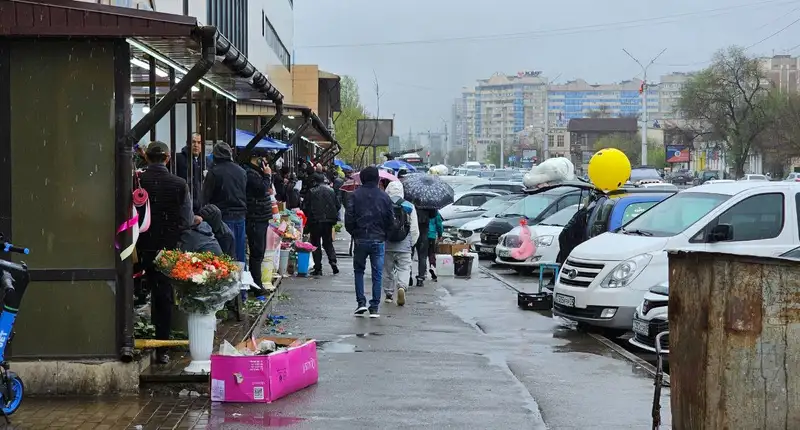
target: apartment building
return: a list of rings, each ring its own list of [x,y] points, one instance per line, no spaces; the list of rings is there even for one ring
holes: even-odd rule
[[[800,57],[793,57],[789,55],[776,55],[771,57],[761,58],[759,61],[770,82],[783,92],[796,93],[800,90]]]

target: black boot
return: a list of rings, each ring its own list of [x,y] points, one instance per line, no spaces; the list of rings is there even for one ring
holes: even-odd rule
[[[339,269],[337,264],[336,263],[332,263],[331,266],[333,274],[335,275],[339,273]]]
[[[424,278],[418,277],[416,278],[417,282],[417,287],[424,287]]]

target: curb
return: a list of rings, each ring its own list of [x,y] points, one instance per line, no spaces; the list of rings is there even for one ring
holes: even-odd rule
[[[587,334],[625,359],[641,367],[655,378],[656,373],[656,369],[654,365],[644,360],[605,337],[594,333],[587,333]],[[484,273],[499,281],[505,287],[513,291],[518,292],[522,291],[512,283],[505,279],[500,275],[491,271],[490,269],[480,266],[480,270]],[[670,383],[669,374],[663,373],[663,386],[669,387]]]
[[[284,277],[282,275],[279,279],[275,289],[262,306],[259,312],[259,316],[245,333],[240,342],[243,342],[251,337],[256,328],[262,326],[266,320],[266,318],[271,310],[274,299],[280,292],[283,288]]]

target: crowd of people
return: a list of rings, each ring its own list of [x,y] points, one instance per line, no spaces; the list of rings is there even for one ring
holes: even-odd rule
[[[146,191],[150,208],[150,228],[139,236],[136,246],[136,271],[144,275],[137,277],[137,297],[146,299],[148,292],[151,298],[151,315],[156,339],[169,339],[174,303],[172,286],[168,278],[154,269],[154,259],[162,249],[171,249],[227,255],[249,270],[256,285],[252,294],[262,294],[261,269],[267,245],[267,230],[274,213],[273,200],[283,203],[287,209],[302,208],[307,219],[312,243],[318,249],[314,252],[315,274],[322,275],[322,249],[327,253],[329,263],[334,274],[339,272],[332,239],[334,225],[340,221],[341,195],[338,191],[345,179],[333,168],[307,162],[299,163],[295,174],[278,159],[272,160],[272,154],[258,151],[252,153],[247,161],[240,163],[234,156],[234,150],[225,142],[215,144],[206,162],[206,171],[202,170],[203,137],[195,132],[185,147],[173,158],[168,145],[157,140],[137,149],[135,186]],[[156,361],[163,364],[170,360],[165,349],[156,349]],[[145,208],[140,206],[140,217],[145,217]],[[171,162],[175,163],[175,175],[170,170]]]

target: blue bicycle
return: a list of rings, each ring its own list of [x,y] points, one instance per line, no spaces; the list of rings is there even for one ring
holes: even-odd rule
[[[0,313],[0,413],[4,416],[6,423],[10,423],[8,417],[18,410],[21,404],[24,392],[24,385],[22,379],[14,372],[10,370],[10,366],[6,358],[6,349],[14,334],[13,329],[21,301],[30,280],[27,265],[23,263],[16,263],[0,259],[0,284],[3,288],[2,309]],[[0,239],[3,252],[10,253],[29,254],[28,248],[17,247],[5,241],[1,232]]]

